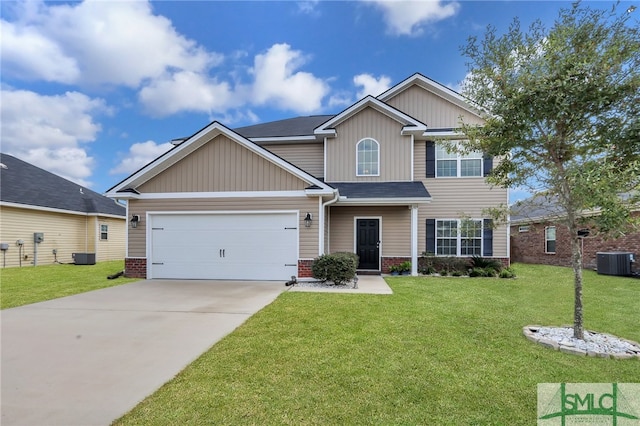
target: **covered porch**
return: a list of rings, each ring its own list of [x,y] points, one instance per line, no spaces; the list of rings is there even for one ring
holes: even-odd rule
[[[326,206],[325,217],[325,253],[346,252],[355,252],[360,258],[358,272],[362,274],[369,273],[373,274],[388,273],[389,267],[407,261],[411,261],[411,275],[418,275],[418,210],[420,206],[430,202],[431,198],[422,182],[361,182],[356,183],[329,183],[340,192],[336,202]]]

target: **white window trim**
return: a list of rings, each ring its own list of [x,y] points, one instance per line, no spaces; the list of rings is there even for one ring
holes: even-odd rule
[[[462,219],[448,218],[437,218],[435,225],[435,257],[448,257],[453,256],[460,257],[464,257],[483,256],[482,253],[484,253],[484,219],[480,218],[470,218],[465,220],[480,222],[480,228],[481,230],[479,240],[480,238],[480,254],[476,255],[461,254],[462,247],[461,240],[462,242],[461,227]],[[437,234],[438,230],[438,221],[457,221],[457,228],[456,226],[457,233],[456,238],[457,242],[456,247],[456,255],[446,254],[438,254],[438,239],[452,239],[450,238],[439,238]]]
[[[369,137],[365,137],[358,141],[356,145],[356,177],[367,177],[374,176],[372,177],[380,176],[380,143],[376,139]],[[361,143],[366,140],[370,140],[374,142],[377,146],[377,174],[361,174],[358,172],[359,168],[359,152],[358,148]]]
[[[108,229],[108,224],[99,224],[99,240],[102,241],[108,241],[109,230]],[[101,231],[103,226],[107,227],[105,232]],[[106,234],[106,238],[102,238],[103,233]]]
[[[556,254],[557,250],[557,234],[556,234],[554,239],[552,240],[548,239],[547,237],[547,233],[548,229],[552,228],[554,229],[554,233],[557,233],[557,230],[556,226],[546,226],[544,232],[544,250],[545,254]],[[548,251],[548,242],[550,241],[554,241],[556,246],[554,252]]]
[[[449,178],[453,179],[466,178],[480,178],[484,177],[483,169],[484,165],[484,157],[481,152],[473,152],[467,155],[462,155],[458,152],[456,152],[456,176],[438,176],[438,161],[450,161],[455,159],[453,158],[447,158],[439,159],[438,156],[439,147],[443,147],[443,144],[435,143],[435,177],[443,179]],[[480,160],[480,174],[476,176],[462,176],[462,160]],[[451,141],[450,144],[457,146],[459,145],[459,141]],[[479,155],[479,157],[473,156],[475,155]]]

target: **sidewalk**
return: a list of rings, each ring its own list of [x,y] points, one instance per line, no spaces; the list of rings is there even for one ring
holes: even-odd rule
[[[354,285],[351,283],[347,284],[346,288],[342,286],[336,288],[331,286],[314,286],[316,287],[307,286],[302,282],[292,286],[289,291],[298,292],[316,292],[339,293],[362,294],[393,294],[392,290],[387,284],[383,277],[379,275],[358,275],[357,288],[349,288]]]

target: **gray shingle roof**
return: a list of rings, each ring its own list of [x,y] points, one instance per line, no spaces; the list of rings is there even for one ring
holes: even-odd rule
[[[126,216],[126,209],[109,198],[56,175],[39,168],[10,155],[0,153],[0,162],[7,167],[0,168],[0,200],[6,202],[58,209],[84,213],[96,213]]]
[[[307,136],[314,135],[314,129],[323,123],[334,117],[334,115],[318,115],[316,116],[308,116],[298,117],[242,127],[234,129],[234,131],[246,138],[282,137],[301,136]]]
[[[340,195],[349,198],[384,198],[388,199],[397,198],[430,198],[430,195],[422,182],[416,181],[410,182],[328,182],[329,185],[339,190]]]

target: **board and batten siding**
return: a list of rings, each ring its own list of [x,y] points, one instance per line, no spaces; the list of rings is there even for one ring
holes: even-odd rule
[[[305,143],[301,142],[294,144],[267,144],[263,145],[264,148],[317,178],[324,178],[324,144],[315,142],[313,143]]]
[[[182,211],[212,213],[223,213],[227,211],[299,211],[299,259],[312,259],[318,256],[318,210],[319,204],[317,198],[299,197],[281,197],[259,198],[209,198],[187,199],[141,200],[129,200],[129,213],[140,215],[143,220],[139,223],[137,229],[129,229],[129,250],[128,257],[146,257],[146,239],[147,223],[146,216],[147,212],[177,212]],[[313,215],[314,219],[310,228],[305,227],[304,218],[308,212]]]
[[[411,181],[411,137],[400,135],[403,124],[370,107],[364,109],[344,122],[336,126],[337,137],[327,139],[326,143],[327,159],[327,172],[325,178],[326,182],[373,182],[396,181]],[[380,144],[380,161],[379,176],[356,176],[356,144],[364,138],[372,138]]]
[[[381,217],[382,236],[381,243],[381,257],[405,257],[411,255],[411,214],[408,206],[347,206],[343,207],[331,207],[331,226],[329,240],[329,252],[354,252],[354,229],[356,217]]]
[[[78,214],[69,214],[3,206],[0,209],[0,241],[8,243],[9,248],[4,255],[0,253],[0,267],[6,262],[6,267],[15,267],[20,266],[20,250],[16,244],[16,240],[24,240],[22,251],[22,266],[33,266],[35,254],[34,232],[43,232],[44,240],[37,246],[37,265],[53,264],[56,260],[62,263],[73,263],[72,253],[96,253],[96,261],[124,259],[125,249],[125,218],[98,218],[94,216]],[[106,245],[96,242],[96,225],[99,220],[106,220],[110,226],[110,239],[106,252],[100,252]],[[56,255],[52,254],[54,249],[58,251]]]
[[[392,97],[387,103],[424,123],[430,128],[452,128],[459,127],[460,123],[460,116],[464,116],[465,123],[470,124],[482,124],[485,122],[480,117],[423,88],[419,86],[415,85]]]
[[[136,188],[139,192],[146,193],[181,192],[257,191],[288,190],[301,190],[308,186],[305,182],[273,163],[254,153],[223,135],[219,135],[198,149],[148,181]]]

